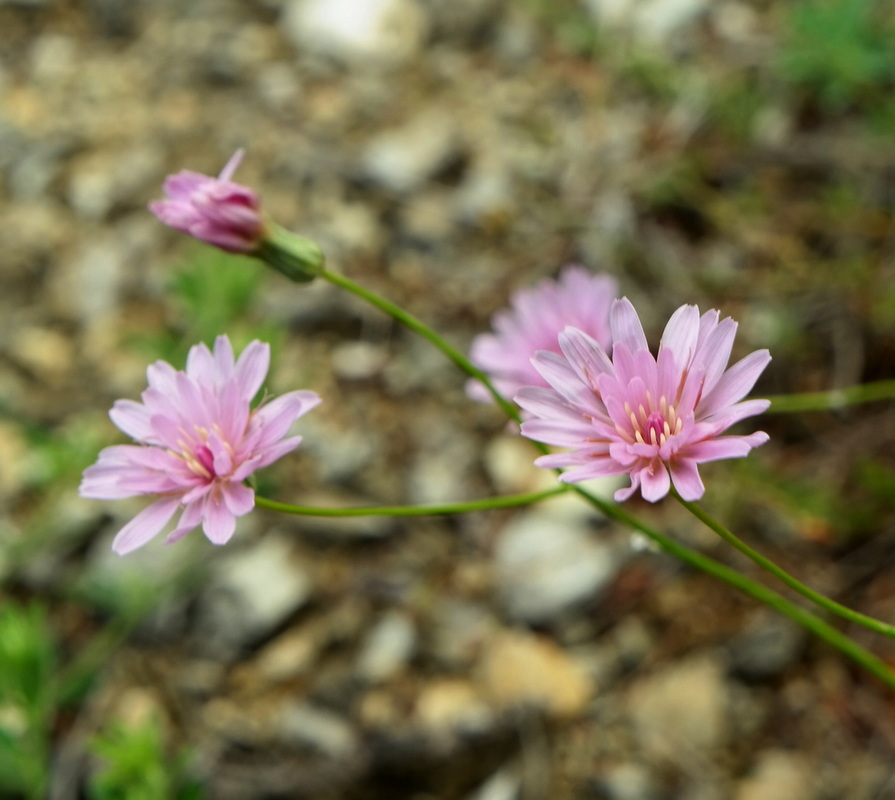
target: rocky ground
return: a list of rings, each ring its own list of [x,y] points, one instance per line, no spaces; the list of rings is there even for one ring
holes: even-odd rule
[[[753,601],[640,545],[624,530],[564,497],[531,509],[450,518],[313,520],[255,512],[225,549],[215,550],[198,532],[172,548],[157,542],[123,559],[110,553],[110,538],[142,504],[85,502],[75,494],[80,471],[120,436],[104,415],[115,398],[139,396],[149,360],[182,360],[190,344],[226,330],[242,343],[258,335],[274,344],[273,391],[313,388],[325,402],[299,423],[306,443],[264,478],[267,496],[308,504],[349,505],[440,502],[529,490],[551,484],[494,408],[467,401],[462,376],[427,345],[330,285],[294,286],[256,266],[212,257],[160,224],[145,210],[167,173],[184,168],[215,174],[238,146],[248,150],[237,179],[260,190],[272,217],[322,243],[332,267],[399,302],[465,348],[512,291],[575,261],[614,274],[655,338],[669,313],[684,302],[720,308],[740,321],[738,353],[769,346],[774,358],[758,394],[819,389],[892,376],[894,301],[892,119],[869,87],[840,104],[774,71],[786,43],[779,11],[764,2],[435,0],[195,0],[8,0],[0,3],[0,366],[0,571],[4,603],[44,602],[63,665],[117,625],[123,609],[140,608],[78,702],[52,717],[51,797],[75,800],[101,765],[89,742],[112,720],[160,719],[170,753],[185,750],[208,798],[393,798],[671,800],[882,800],[895,797],[892,693],[831,650]],[[842,412],[763,419],[772,441],[744,463],[708,465],[706,508],[807,583],[882,619],[895,617],[892,568],[895,423],[887,403]],[[693,546],[755,574],[670,502],[653,507],[632,500],[630,510]],[[895,644],[854,631],[856,638],[895,664]]]

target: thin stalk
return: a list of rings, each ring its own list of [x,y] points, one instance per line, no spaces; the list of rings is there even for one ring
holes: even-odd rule
[[[695,551],[654,530],[626,512],[617,504],[607,502],[575,484],[573,489],[593,506],[609,517],[636,530],[654,542],[664,551],[687,564],[731,585],[756,600],[765,604],[793,620],[860,665],[895,691],[895,673],[883,661],[812,613],[794,604],[775,591],[706,556]],[[423,337],[443,353],[461,370],[487,387],[497,403],[510,419],[520,422],[519,411],[496,390],[486,375],[471,363],[468,358],[421,321],[398,306],[340,275],[324,270],[321,277],[368,302]],[[533,443],[539,451],[546,452],[548,448],[538,443]],[[867,397],[866,392],[861,392],[860,397]]]
[[[255,501],[257,506],[284,513],[306,516],[327,517],[359,517],[382,516],[403,517],[459,514],[477,511],[525,506],[562,494],[569,489],[565,484],[544,491],[462,502],[415,506],[377,506],[371,507],[335,508],[292,505],[256,496]]]
[[[609,503],[576,485],[576,492],[606,515],[636,530],[654,542],[664,551],[687,564],[731,585],[747,595],[786,616],[809,631],[877,677],[890,688],[895,689],[895,672],[883,661],[849,637],[834,628],[811,612],[796,605],[775,591],[753,580],[709,557],[697,552],[649,527],[622,509],[619,505]]]
[[[811,411],[825,411],[841,409],[848,406],[895,398],[895,380],[885,380],[839,389],[768,397],[772,406],[764,413],[793,413]]]
[[[674,491],[675,499],[692,514],[722,539],[791,589],[822,608],[847,620],[891,638],[895,638],[895,626],[883,622],[855,611],[830,599],[805,585],[781,568],[774,562],[752,548],[694,503],[684,500]]]
[[[390,301],[378,295],[340,274],[325,269],[319,274],[323,279],[354,294],[390,316],[428,341],[445,355],[459,368],[470,377],[481,382],[492,395],[499,406],[513,421],[520,422],[519,410],[498,392],[486,374],[478,368],[459,350],[449,343],[419,319]]]

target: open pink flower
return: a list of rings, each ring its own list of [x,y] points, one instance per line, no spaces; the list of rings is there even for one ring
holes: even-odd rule
[[[493,333],[479,335],[473,341],[470,352],[470,360],[487,374],[501,394],[509,398],[524,386],[548,386],[547,382],[531,363],[532,356],[539,350],[560,353],[558,336],[569,325],[584,331],[606,348],[610,347],[609,310],[618,293],[616,282],[609,275],[595,274],[578,265],[566,266],[557,280],[545,279],[533,287],[516,291],[511,298],[510,308],[497,312],[492,319]],[[479,381],[468,381],[467,393],[472,399],[484,402],[491,401],[491,395]]]
[[[260,212],[260,200],[254,191],[230,180],[242,159],[244,151],[238,150],[227,163],[217,179],[190,171],[183,171],[167,177],[163,186],[168,199],[150,203],[149,208],[162,223],[226,251],[236,253],[253,253],[265,237],[265,227]]]
[[[741,457],[769,439],[763,431],[743,436],[719,435],[737,421],[763,412],[770,405],[768,400],[743,400],[771,359],[767,350],[755,351],[727,369],[737,325],[730,317],[719,321],[719,312],[712,310],[700,316],[697,306],[682,306],[672,316],[664,330],[657,358],[651,354],[639,319],[631,303],[625,298],[614,302],[611,315],[613,345],[611,359],[602,345],[580,330],[568,327],[559,338],[562,355],[541,351],[532,361],[551,388],[529,387],[519,391],[514,400],[534,417],[522,425],[523,436],[548,444],[569,447],[571,451],[539,457],[535,464],[547,468],[570,467],[559,479],[568,482],[628,473],[632,485],[615,493],[616,500],[623,501],[639,489],[646,500],[654,502],[668,494],[671,483],[685,500],[697,500],[705,493],[697,464],[716,460]]]
[[[302,437],[284,438],[295,420],[321,402],[313,391],[293,391],[251,410],[250,403],[268,373],[270,346],[253,340],[234,363],[233,349],[226,335],[217,337],[212,354],[204,343],[190,348],[185,373],[160,360],[147,369],[148,389],[142,393],[142,403],[129,400],[117,400],[109,414],[114,424],[140,444],[112,446],[101,451],[97,463],[85,469],[79,491],[82,497],[109,500],[152,494],[158,499],[132,519],[116,536],[112,548],[121,555],[142,546],[162,530],[180,506],[184,509],[167,542],[175,542],[200,525],[211,543],[224,544],[232,537],[237,519],[254,508],[254,492],[242,482],[256,470],[272,463],[298,446]]]

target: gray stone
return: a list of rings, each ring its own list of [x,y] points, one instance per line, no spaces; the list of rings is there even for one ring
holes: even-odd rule
[[[388,64],[401,62],[418,53],[423,44],[428,22],[419,5],[411,0],[294,0],[286,6],[282,21],[284,33],[301,53],[308,50],[348,61],[363,59],[368,67],[370,62]]]
[[[732,639],[729,646],[731,661],[731,673],[748,681],[761,681],[776,677],[782,673],[797,660],[805,642],[805,634],[802,628],[776,614],[761,614],[758,619]]]
[[[693,655],[664,667],[661,671],[640,680],[632,686],[629,696],[630,709],[636,735],[642,747],[654,758],[664,759],[672,763],[686,763],[707,758],[724,747],[728,737],[727,702],[727,689],[724,678],[725,664],[716,652]]]
[[[286,743],[308,747],[332,758],[342,758],[348,755],[358,747],[358,739],[349,722],[334,712],[324,708],[300,701],[284,706],[279,715],[278,726],[280,739]]]
[[[390,611],[383,616],[368,633],[358,659],[357,672],[365,680],[371,683],[376,683],[387,680],[405,667],[417,647],[417,634],[415,625],[408,614],[398,611]]]
[[[395,192],[406,192],[418,187],[444,167],[459,153],[454,120],[443,111],[423,111],[402,126],[380,133],[371,140],[362,154],[360,168],[363,175],[378,185]]]
[[[210,649],[223,655],[233,654],[242,647],[267,635],[309,599],[311,592],[311,582],[293,556],[289,541],[267,534],[258,544],[228,554],[218,562],[208,587],[201,597],[199,617],[200,639],[206,637]]]
[[[593,597],[606,587],[622,564],[622,555],[608,544],[597,539],[590,527],[583,520],[538,509],[521,514],[502,531],[495,551],[497,579],[501,602],[511,617],[519,621],[542,623],[554,619],[570,608]]]

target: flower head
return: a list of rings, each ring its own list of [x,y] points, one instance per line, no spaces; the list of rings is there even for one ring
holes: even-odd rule
[[[497,312],[492,319],[493,333],[479,335],[474,339],[470,352],[470,360],[487,374],[501,394],[509,398],[524,386],[548,386],[547,382],[531,363],[532,356],[539,350],[560,353],[558,337],[566,326],[573,326],[590,335],[606,349],[610,346],[609,312],[612,302],[617,296],[617,285],[610,276],[591,273],[579,265],[565,267],[558,280],[545,279],[532,288],[518,290],[511,298],[510,308]],[[472,399],[485,402],[491,399],[490,394],[479,381],[469,381],[466,392]]]
[[[321,402],[313,391],[293,391],[251,410],[250,404],[268,372],[270,347],[256,340],[249,344],[236,361],[228,337],[218,336],[212,353],[204,343],[191,348],[184,372],[160,360],[147,369],[148,389],[142,393],[142,403],[119,399],[109,413],[115,425],[139,444],[112,446],[101,451],[97,463],[85,469],[79,491],[82,497],[109,500],[152,494],[158,499],[132,519],[116,536],[112,548],[121,555],[142,546],[162,530],[180,506],[184,509],[167,542],[175,542],[200,525],[211,542],[224,545],[234,533],[237,517],[247,514],[254,506],[254,492],[242,482],[256,470],[272,463],[298,446],[302,437],[284,438],[294,421]]]
[[[552,388],[530,387],[520,390],[514,400],[534,417],[522,425],[523,436],[549,444],[573,448],[569,451],[537,458],[536,465],[548,468],[570,467],[559,479],[568,482],[628,473],[632,485],[615,493],[616,500],[625,500],[640,488],[644,498],[652,503],[667,495],[672,484],[684,500],[698,500],[705,492],[697,467],[702,462],[741,457],[769,439],[762,431],[743,436],[719,435],[736,422],[765,411],[769,400],[743,400],[771,359],[767,350],[755,351],[727,369],[737,325],[730,317],[719,321],[719,312],[712,310],[700,316],[697,306],[681,306],[672,316],[665,329],[656,358],[651,354],[639,319],[631,303],[625,297],[613,304],[611,315],[613,345],[611,358],[601,344],[577,328],[567,328],[559,337],[562,355],[540,352],[533,359],[534,366]]]
[[[227,163],[217,179],[190,171],[182,171],[167,178],[163,186],[168,199],[150,203],[149,208],[162,223],[226,251],[236,253],[253,253],[265,237],[265,226],[260,213],[260,200],[254,191],[230,180],[242,159],[244,151],[238,150]]]

